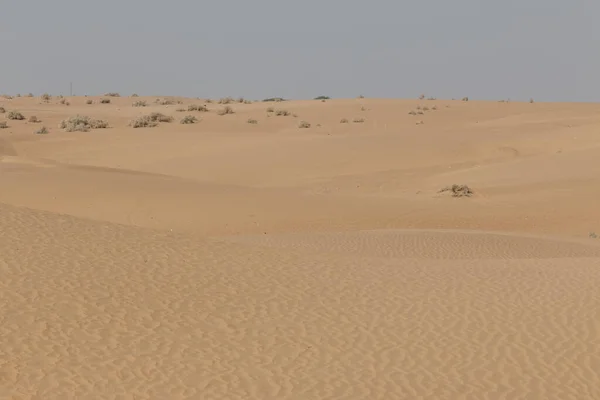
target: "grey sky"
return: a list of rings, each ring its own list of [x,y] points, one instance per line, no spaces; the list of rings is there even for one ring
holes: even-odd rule
[[[67,93],[72,80],[76,94],[101,94],[110,90],[125,94],[218,97],[229,95],[260,99],[265,97],[310,98],[323,94],[335,97],[354,97],[360,94],[371,97],[412,98],[424,93],[442,98],[500,99],[562,101],[600,101],[600,0],[431,0],[427,1],[375,0],[305,0],[301,1],[251,0],[208,1],[106,0],[0,0],[0,93]]]

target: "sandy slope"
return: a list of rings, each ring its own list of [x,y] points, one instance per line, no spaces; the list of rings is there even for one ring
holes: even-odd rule
[[[600,107],[592,104],[547,104],[363,99],[234,104],[235,115],[217,116],[218,104],[209,104],[210,113],[177,112],[178,105],[160,106],[148,97],[149,107],[131,107],[132,98],[113,98],[111,104],[88,104],[79,96],[68,106],[35,98],[1,99],[0,106],[42,119],[41,124],[10,120],[0,137],[0,398],[15,399],[600,399],[600,240],[587,237],[590,231],[600,231],[600,135]],[[197,125],[164,124],[152,129],[127,128],[129,119],[154,110],[177,117],[193,113],[202,119]],[[111,129],[69,133],[57,129],[59,121],[77,113],[109,120]],[[437,190],[453,183],[469,184],[477,193],[470,199],[455,199]],[[298,115],[283,117],[265,112],[269,105]],[[51,129],[49,136],[31,133],[42,124]],[[419,106],[431,108],[422,115],[408,115]],[[311,129],[298,129],[298,120],[310,121]],[[183,106],[203,101],[182,98]]]

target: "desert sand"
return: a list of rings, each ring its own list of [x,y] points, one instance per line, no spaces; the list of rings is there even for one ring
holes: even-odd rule
[[[439,100],[349,99],[232,103],[233,114],[218,115],[223,105],[198,99],[171,98],[182,104],[159,105],[154,97],[111,97],[109,105],[99,102],[105,96],[43,100],[39,97],[0,98],[6,128],[0,130],[0,399],[449,399],[552,399],[569,400],[600,399],[600,237],[600,177],[600,105]],[[58,127],[60,121],[78,114],[108,121],[109,128],[69,133]],[[131,128],[130,120],[153,111],[173,116],[175,121],[148,128]],[[472,197],[455,197],[439,190],[453,184],[469,185]],[[209,112],[176,110],[192,104],[207,105]],[[23,113],[24,121],[6,118],[13,109]],[[187,114],[199,118],[196,124],[178,123]],[[291,113],[286,116],[266,111],[270,107]],[[147,101],[147,107],[131,107],[135,101]],[[33,134],[44,125],[49,134]],[[310,122],[310,128],[299,128],[300,121]],[[33,114],[42,122],[28,122]]]

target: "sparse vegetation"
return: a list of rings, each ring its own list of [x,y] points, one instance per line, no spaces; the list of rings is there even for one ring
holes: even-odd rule
[[[130,96],[133,97],[139,97],[138,94],[134,93]]]
[[[51,99],[51,95],[47,94],[49,93],[44,93],[41,97],[42,101],[47,102],[49,102]]]
[[[120,94],[115,92],[110,92],[108,93],[107,93],[103,96],[110,97],[120,97]]]
[[[466,185],[452,184],[454,185],[443,188],[438,192],[440,193],[447,192],[451,193],[453,197],[471,197],[473,194],[473,190]]]
[[[250,118],[247,121],[248,124],[258,124],[258,121],[256,119]]]
[[[463,96],[462,101],[467,102],[469,101],[469,98],[468,97],[464,97]]]
[[[0,107],[0,114],[2,114],[6,112],[5,108],[4,107]]]
[[[31,98],[34,97],[33,93],[28,93],[25,97]]]
[[[179,112],[184,112],[187,110],[183,107],[179,107],[174,111]]]
[[[424,111],[429,111],[429,107],[426,106],[421,109]]]
[[[432,110],[436,111],[434,110],[437,110],[437,106],[434,106],[433,105]]]
[[[418,111],[417,112],[418,115],[423,115],[424,113],[424,112],[420,110]]]
[[[421,94],[419,97],[419,100],[421,100],[425,99],[425,94]]]
[[[407,114],[412,115],[417,115],[417,113],[413,110],[412,110]]]
[[[359,99],[364,99],[364,94],[363,96],[362,94],[357,97]]]
[[[108,122],[104,120],[94,119],[87,116],[83,116],[77,115],[78,116],[67,118],[69,119],[64,120],[59,124],[59,128],[63,129],[67,132],[87,132],[92,129],[101,129],[108,128]]]
[[[534,103],[534,99],[532,98],[530,98],[530,103],[533,104]]]
[[[190,111],[208,112],[209,111],[207,107],[203,105],[201,105],[191,104],[190,106],[189,104],[187,110]]]
[[[62,99],[59,101],[59,105],[60,104],[68,106],[71,104],[64,98],[60,98]]]
[[[33,132],[36,134],[48,134],[49,132],[49,130],[44,126],[39,129]]]
[[[154,112],[149,115],[149,116],[151,120],[158,122],[162,122],[169,123],[173,121],[173,117],[165,115],[161,113],[155,112]]]
[[[195,116],[189,115],[186,116],[180,120],[180,123],[183,124],[194,124],[198,122],[198,120]]]
[[[329,100],[330,98],[329,96],[325,96],[321,95],[322,96],[315,97],[314,100]]]
[[[230,114],[234,114],[235,112],[232,107],[228,106],[225,106],[223,109],[219,110],[217,114],[221,116]]]
[[[340,123],[345,124],[349,122],[347,118],[342,118],[340,121]]]
[[[298,125],[299,128],[304,128],[302,129],[310,128],[311,126],[311,124],[309,122],[305,121],[300,121]]]
[[[222,98],[217,102],[220,104],[230,104],[234,102],[234,99],[231,97],[224,97],[226,98]]]
[[[158,122],[152,119],[149,115],[144,115],[146,116],[141,116],[134,119],[134,120],[130,121],[129,126],[135,128],[154,127],[158,125]]]
[[[154,101],[160,105],[172,105],[176,104],[176,101],[171,99],[157,99]]]
[[[273,113],[275,111],[274,107],[268,107],[266,110],[267,113]]]
[[[100,100],[100,103],[103,104],[109,104],[111,103],[111,99],[105,98],[104,98]]]
[[[24,120],[25,118],[25,116],[21,113],[17,111],[10,111],[7,115],[7,119],[12,120]]]
[[[430,101],[436,100],[436,98],[434,97],[430,97],[426,99]]]
[[[365,119],[363,118],[355,118],[354,120],[353,118],[353,123],[364,123],[365,121]]]
[[[275,113],[276,116],[289,116],[290,114],[290,112],[286,110],[280,109],[278,110],[276,110]]]
[[[28,122],[33,123],[37,123],[42,122],[35,116],[30,116],[28,120]]]
[[[599,237],[595,232],[590,232],[589,234],[589,238],[596,239]]]
[[[89,99],[87,101],[86,99],[86,104],[90,105],[93,104],[93,100]]]
[[[0,129],[4,129],[8,128],[8,126],[6,122],[4,121],[0,121]]]
[[[286,100],[280,97],[276,97],[272,98],[267,98],[262,101],[264,102],[281,102],[286,101]]]
[[[133,103],[132,104],[133,107],[146,107],[148,102],[141,100]]]

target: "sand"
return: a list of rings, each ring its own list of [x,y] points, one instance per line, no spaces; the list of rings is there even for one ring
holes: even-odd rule
[[[6,120],[8,128],[0,130],[0,399],[547,399],[600,399],[600,240],[589,233],[600,232],[600,106],[595,104],[365,99],[232,104],[235,114],[218,116],[221,105],[196,99],[173,98],[182,105],[157,105],[154,97],[113,97],[110,104],[99,104],[100,97],[71,97],[65,106],[56,98],[0,98],[0,107],[23,112],[24,121]],[[78,114],[108,120],[110,128],[67,133],[57,127],[61,120]],[[132,118],[154,111],[173,116],[174,122],[136,130],[126,125]],[[438,190],[453,184],[468,184],[475,195],[458,199]],[[190,104],[207,104],[210,112],[177,112]],[[186,126],[177,121],[190,113],[200,121]],[[288,110],[297,116],[275,116],[267,107]],[[49,129],[47,136],[32,133],[43,125]],[[131,107],[138,100],[147,101],[149,107]],[[310,122],[308,130],[297,127],[301,120]],[[34,114],[42,123],[26,122]]]

